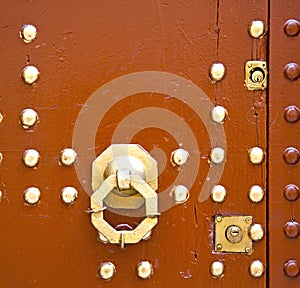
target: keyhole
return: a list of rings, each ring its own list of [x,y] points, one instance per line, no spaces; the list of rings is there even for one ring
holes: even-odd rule
[[[256,69],[254,70],[253,70],[250,77],[251,77],[251,81],[254,83],[258,84],[263,82],[264,78],[264,72],[260,69]]]

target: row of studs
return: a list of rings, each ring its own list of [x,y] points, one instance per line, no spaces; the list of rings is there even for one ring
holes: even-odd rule
[[[153,275],[154,271],[152,265],[149,261],[142,261],[138,263],[136,271],[138,276],[142,279],[149,279]],[[100,265],[99,270],[99,275],[102,279],[107,280],[111,280],[116,273],[116,269],[115,265],[111,262],[105,262]],[[265,270],[263,263],[259,260],[255,260],[250,263],[249,270],[251,276],[256,278],[260,277],[264,274]],[[225,270],[223,262],[216,261],[211,264],[210,271],[213,277],[220,278],[224,276],[224,270]]]

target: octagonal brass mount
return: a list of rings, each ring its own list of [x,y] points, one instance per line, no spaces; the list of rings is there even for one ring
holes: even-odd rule
[[[108,243],[119,244],[123,247],[126,244],[137,243],[149,234],[158,221],[158,199],[156,191],[158,186],[158,181],[157,162],[152,158],[150,154],[137,144],[114,144],[109,147],[93,162],[92,173],[92,188],[94,192],[91,196],[91,222],[98,231],[102,238],[106,239]],[[136,209],[143,205],[145,204],[146,217],[133,231],[118,231],[111,226],[104,218],[104,211],[107,206],[116,209]]]
[[[252,245],[252,240],[249,236],[248,233],[252,223],[252,216],[225,216],[217,215],[214,220],[215,222],[215,239],[214,244],[216,252],[241,253],[252,254],[253,250]]]

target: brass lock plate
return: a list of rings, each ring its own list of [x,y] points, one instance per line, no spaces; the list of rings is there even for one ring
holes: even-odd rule
[[[267,65],[266,61],[247,61],[245,65],[245,85],[248,90],[263,90],[267,88]]]
[[[218,215],[214,217],[215,227],[215,240],[214,244],[215,248],[215,252],[241,253],[252,254],[253,249],[252,246],[252,239],[249,237],[248,232],[252,223],[252,216],[224,216]]]

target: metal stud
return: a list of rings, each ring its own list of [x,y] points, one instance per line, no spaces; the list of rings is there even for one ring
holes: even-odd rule
[[[293,37],[297,36],[300,32],[300,25],[299,21],[298,21],[294,19],[290,19],[286,21],[284,27],[285,34],[288,36]]]
[[[137,269],[137,274],[140,278],[145,279],[147,279],[151,277],[153,273],[153,271],[152,264],[148,261],[142,261],[138,264]]]
[[[284,267],[284,271],[286,275],[286,276],[291,277],[297,277],[300,273],[300,266],[298,261],[293,259],[290,259],[285,263],[283,269]]]
[[[252,262],[249,269],[250,271],[251,276],[255,277],[256,278],[261,277],[264,273],[264,269],[265,271],[263,263],[259,260],[256,260]]]
[[[0,191],[0,202],[1,202],[3,194],[1,190]]]
[[[294,165],[297,164],[300,158],[300,153],[297,148],[291,147],[287,147],[289,148],[286,148],[283,154],[283,158],[286,163],[290,165]]]
[[[99,269],[99,275],[102,279],[107,280],[109,280],[115,275],[116,271],[115,265],[111,262],[105,262],[103,263],[102,263]]]
[[[20,32],[20,36],[23,40],[26,43],[30,43],[35,39],[37,34],[37,30],[35,26],[31,24],[25,24]]]
[[[264,192],[261,186],[257,185],[253,185],[250,189],[248,194],[251,201],[255,203],[261,202],[263,200],[264,196]]]
[[[250,238],[254,241],[258,241],[262,239],[264,236],[264,231],[262,225],[258,224],[255,224],[251,226],[249,230],[249,234]]]
[[[264,31],[264,25],[263,21],[259,20],[256,20],[252,21],[249,27],[249,33],[251,37],[255,38],[259,38],[263,35]]]
[[[216,147],[212,149],[210,155],[210,160],[215,164],[219,164],[223,162],[225,158],[225,152],[222,148],[218,147]]]
[[[3,159],[3,153],[0,152],[0,165],[2,163]]]
[[[38,80],[40,72],[39,71],[35,66],[27,66],[22,70],[21,74],[23,79],[25,83],[29,84],[33,84],[34,83]]]
[[[210,76],[212,80],[219,81],[223,79],[226,71],[224,64],[220,63],[213,63],[210,69]]]
[[[212,109],[211,114],[211,116],[212,120],[216,123],[223,123],[225,119],[227,114],[227,110],[222,106],[216,106]]]
[[[174,200],[177,204],[179,204],[183,203],[187,201],[189,197],[189,191],[186,187],[182,185],[177,185],[172,191],[172,196]]]
[[[286,223],[283,228],[284,232],[287,237],[292,239],[293,238],[297,238],[299,236],[300,232],[300,224],[298,222],[294,221],[290,221]]]
[[[77,198],[78,197],[78,193],[76,189],[73,187],[65,187],[62,189],[61,196],[61,197],[64,203],[67,204],[73,204]]]
[[[285,109],[284,116],[285,120],[290,123],[295,123],[299,121],[300,117],[300,109],[296,106],[289,106]]]
[[[224,201],[226,196],[226,190],[224,186],[220,185],[215,185],[212,189],[211,193],[211,197],[214,202],[220,203]]]
[[[176,149],[176,150],[172,152],[171,157],[171,163],[175,166],[182,166],[187,163],[189,157],[189,153],[185,150],[181,148],[180,149]]]
[[[39,189],[35,187],[28,187],[24,192],[24,200],[25,200],[27,204],[33,205],[38,203],[40,200],[41,193]]]
[[[30,127],[34,126],[38,119],[38,115],[36,111],[32,109],[28,108],[26,109],[24,109],[21,114],[20,119],[24,129],[28,129]]]
[[[23,155],[23,159],[24,163],[26,166],[31,168],[36,166],[37,165],[39,161],[40,155],[38,151],[34,149],[29,149],[25,151]]]
[[[0,122],[1,124],[4,118],[1,112],[0,113]]]
[[[221,277],[224,273],[224,265],[223,263],[219,261],[216,261],[211,264],[211,270],[210,268],[212,276],[217,277]]]
[[[292,82],[296,80],[300,77],[300,68],[298,64],[296,63],[289,63],[285,66],[284,70],[284,74],[286,78]]]
[[[289,201],[295,201],[299,198],[300,194],[300,192],[298,186],[297,186],[293,184],[289,184],[285,187],[284,192],[284,194],[285,198]]]
[[[258,147],[255,147],[251,148],[248,152],[250,161],[252,162],[250,163],[257,164],[261,164],[264,158],[264,153],[262,149],[263,148]]]
[[[74,164],[77,158],[77,154],[73,149],[69,148],[65,148],[61,153],[61,157],[60,158],[61,163],[66,166],[70,166]]]

